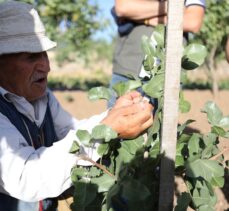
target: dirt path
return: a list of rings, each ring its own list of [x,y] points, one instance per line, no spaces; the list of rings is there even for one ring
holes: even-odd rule
[[[208,101],[214,101],[219,106],[222,111],[224,115],[229,115],[229,91],[220,91],[218,97],[214,99],[210,91],[204,91],[196,90],[192,91],[184,91],[184,95],[187,100],[191,103],[192,107],[190,112],[186,114],[181,114],[179,120],[181,123],[188,119],[193,119],[197,121],[191,124],[191,126],[193,129],[201,131],[203,133],[207,133],[210,128],[207,122],[206,115],[200,112],[204,105]],[[55,91],[54,94],[59,100],[63,107],[73,115],[79,119],[90,117],[92,115],[100,113],[106,109],[106,101],[99,101],[93,102],[89,101],[87,97],[87,93],[80,91]],[[220,211],[229,210],[229,191],[228,182],[224,189],[224,195],[221,190],[217,190],[217,194],[219,201],[216,208],[216,211]],[[221,140],[221,147],[229,147],[229,140]],[[63,202],[59,211],[65,211],[70,210],[65,207],[65,202]],[[226,154],[227,158],[229,159],[229,153]],[[226,200],[225,193],[227,197]]]

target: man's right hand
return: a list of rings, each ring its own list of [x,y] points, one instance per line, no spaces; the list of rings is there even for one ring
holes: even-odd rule
[[[117,132],[120,138],[133,138],[137,136],[151,126],[153,122],[153,117],[152,113],[153,107],[150,103],[143,99],[140,95],[135,92],[136,93],[132,92],[120,98],[115,105],[109,112],[107,116],[103,119],[101,123],[107,125]]]

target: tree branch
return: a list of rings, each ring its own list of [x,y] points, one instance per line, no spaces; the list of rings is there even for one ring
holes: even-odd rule
[[[225,149],[216,155],[210,158],[210,160],[215,160],[223,154],[228,151],[229,151],[229,147],[225,147],[227,148],[223,148]]]
[[[103,171],[110,176],[114,178],[116,178],[115,175],[114,175],[106,169],[103,165],[99,164],[91,159],[91,158],[84,156],[79,156],[79,159],[83,160],[88,161]]]

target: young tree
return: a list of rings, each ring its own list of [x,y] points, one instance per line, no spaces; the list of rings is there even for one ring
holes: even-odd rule
[[[195,42],[198,41],[202,43],[203,45],[207,47],[208,53],[206,61],[206,65],[209,71],[210,78],[212,83],[212,90],[214,95],[216,96],[218,92],[218,84],[216,76],[216,70],[218,58],[222,58],[222,53],[225,58],[224,52],[226,39],[229,33],[229,0],[207,0],[207,6],[205,18],[204,23],[200,32],[194,39]]]

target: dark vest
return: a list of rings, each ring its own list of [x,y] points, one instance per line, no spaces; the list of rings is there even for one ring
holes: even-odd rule
[[[38,127],[35,123],[31,121],[25,116],[18,111],[13,104],[6,101],[0,94],[0,112],[7,117],[23,136],[30,146],[32,146],[31,144],[30,135],[33,141],[34,146],[35,150],[42,146],[48,147],[58,140],[54,127],[53,121],[50,109],[48,104],[47,107],[44,119],[40,127]],[[38,211],[38,202],[33,203],[27,202],[22,201],[5,194],[0,193],[0,211]],[[44,211],[52,211],[56,210],[57,206],[57,199],[47,199],[42,201]],[[28,127],[26,129],[25,123]],[[29,129],[29,134],[28,132]]]

